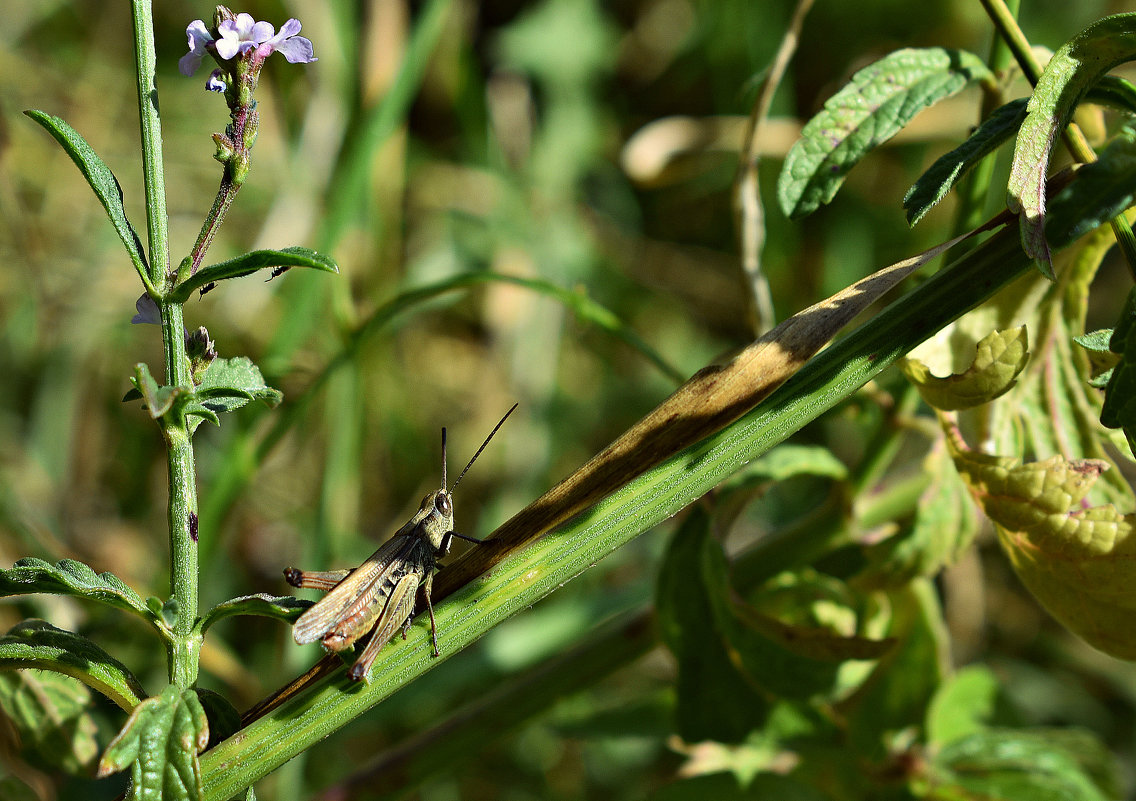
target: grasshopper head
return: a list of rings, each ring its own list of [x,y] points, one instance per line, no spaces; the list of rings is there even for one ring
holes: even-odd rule
[[[448,551],[452,538],[454,513],[451,495],[444,487],[430,493],[424,497],[417,516],[419,529],[436,553],[443,556]]]

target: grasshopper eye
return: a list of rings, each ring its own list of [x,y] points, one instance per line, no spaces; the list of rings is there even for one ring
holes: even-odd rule
[[[445,493],[439,493],[436,497],[434,502],[435,508],[440,514],[448,516],[448,515],[452,514],[452,503],[449,495]]]

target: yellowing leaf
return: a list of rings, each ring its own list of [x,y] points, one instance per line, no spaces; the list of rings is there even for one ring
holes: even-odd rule
[[[1028,339],[1025,325],[1005,331],[995,331],[987,335],[977,344],[975,360],[967,370],[943,378],[934,376],[926,365],[916,359],[906,359],[903,363],[905,372],[927,403],[937,409],[949,411],[971,408],[988,402],[1002,395],[1014,386],[1017,378],[1028,362]]]
[[[1091,645],[1115,657],[1136,660],[1136,631],[1130,626],[1136,603],[1132,588],[1136,572],[1136,537],[1132,537],[1136,515],[1122,515],[1112,504],[1090,507],[1083,500],[1107,464],[1099,459],[1069,460],[1056,456],[1043,461],[1022,464],[1020,460],[977,453],[968,449],[955,430],[947,437],[954,463],[976,499],[996,526],[1001,543],[1021,581],[1059,622]]]

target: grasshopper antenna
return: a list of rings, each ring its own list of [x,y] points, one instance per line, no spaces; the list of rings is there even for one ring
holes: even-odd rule
[[[515,403],[496,425],[462,471],[448,491],[451,494],[456,488],[466,473],[510,415],[518,407],[519,403]],[[445,487],[445,430],[443,427],[443,454],[444,458],[443,471],[443,487]]]
[[[445,489],[447,484],[447,438],[446,429],[444,426],[441,431],[442,439],[442,454],[443,458],[442,471],[442,489]]]

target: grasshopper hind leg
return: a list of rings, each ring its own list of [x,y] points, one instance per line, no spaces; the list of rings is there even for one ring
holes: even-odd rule
[[[339,584],[352,571],[348,569],[332,571],[304,571],[296,568],[288,567],[283,572],[286,580],[292,587],[324,590],[329,591]]]

